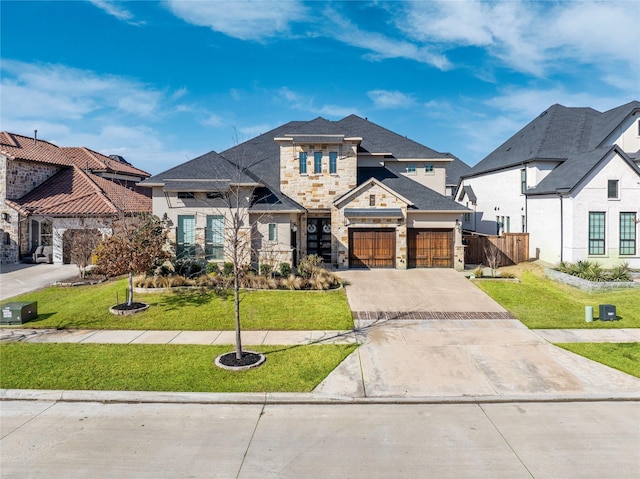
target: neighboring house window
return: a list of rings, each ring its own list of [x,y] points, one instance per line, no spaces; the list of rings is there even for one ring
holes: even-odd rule
[[[505,221],[504,232],[509,233],[510,233],[510,216],[506,216],[505,219]]]
[[[471,213],[464,213],[463,216],[463,221],[466,222],[470,222],[471,220]]]
[[[499,235],[500,235],[504,224],[504,216],[496,216],[496,234]]]
[[[307,153],[305,152],[301,152],[299,158],[299,168],[300,174],[307,174]]]
[[[219,192],[207,192],[206,194],[206,198],[209,199],[219,199],[223,198],[223,194]]]
[[[195,216],[191,215],[178,215],[178,221],[176,243],[177,243],[176,256],[179,258],[191,257],[195,256]]]
[[[424,170],[426,174],[433,174],[434,172],[434,168],[432,164],[425,164],[425,170]]]
[[[522,169],[520,170],[521,176],[521,194],[525,194],[526,193],[527,185],[527,180],[526,169]]]
[[[608,180],[607,195],[608,199],[618,199],[619,197],[618,184],[618,180]]]
[[[277,241],[277,224],[273,223],[269,223],[271,224],[268,224],[268,241],[273,242]]]
[[[53,246],[52,237],[52,225],[49,221],[45,221],[40,224],[40,246]]]
[[[416,172],[416,165],[414,164],[408,164],[407,167],[407,173],[410,174],[415,174]]]
[[[636,214],[633,212],[624,212],[620,214],[620,255],[636,255]]]
[[[329,155],[329,169],[330,174],[336,174],[337,172],[337,152],[330,152]]]
[[[521,217],[522,228],[522,232],[525,233],[526,231],[526,217],[527,216],[523,215]]]
[[[207,215],[206,220],[207,222],[205,234],[205,258],[208,260],[220,260],[224,258],[224,217],[220,215]]]
[[[321,174],[322,172],[322,152],[314,152],[314,173],[317,174]]]
[[[588,255],[605,255],[605,212],[589,212],[589,227],[588,231],[589,235],[588,244]]]
[[[178,192],[178,195],[177,195],[179,199],[194,199],[195,197],[195,196],[194,192]]]
[[[374,207],[376,202],[375,195],[370,195],[369,198],[369,205]]]

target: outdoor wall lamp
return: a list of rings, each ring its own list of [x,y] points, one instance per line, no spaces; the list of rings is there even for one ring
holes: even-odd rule
[[[296,223],[292,223],[291,226],[291,231],[295,233],[297,232],[298,228],[297,224]]]
[[[1,216],[3,221],[9,222],[10,221],[10,217],[9,213],[5,212],[2,212]]]

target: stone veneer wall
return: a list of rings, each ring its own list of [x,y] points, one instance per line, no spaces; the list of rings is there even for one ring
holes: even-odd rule
[[[349,203],[342,203],[340,208],[333,208],[332,213],[332,257],[338,269],[348,268],[349,264],[348,244],[349,228],[392,228],[396,230],[396,269],[406,269],[408,252],[407,243],[407,228],[406,224],[407,206],[405,202],[378,185],[373,184],[359,191],[357,196],[351,199]],[[369,208],[373,209],[386,208],[401,208],[404,219],[374,218],[345,218],[344,211],[345,207],[352,208]],[[370,195],[375,195],[375,207],[371,207],[369,201]]]
[[[28,230],[24,224],[20,228],[20,215],[14,210],[6,206],[5,199],[18,199],[45,181],[59,171],[60,167],[52,165],[8,159],[0,154],[0,197],[2,201],[0,212],[8,214],[8,220],[0,219],[0,264],[18,263],[20,252],[24,254],[28,252],[28,239],[26,235]]]
[[[357,141],[346,141],[340,145],[298,145],[286,140],[278,140],[280,147],[280,188],[282,192],[308,209],[330,209],[335,198],[355,187],[357,182]],[[323,155],[322,175],[313,173],[315,151],[322,151]],[[329,174],[329,152],[337,152],[337,174]],[[299,156],[300,152],[307,152],[307,174],[300,174],[299,167]]]

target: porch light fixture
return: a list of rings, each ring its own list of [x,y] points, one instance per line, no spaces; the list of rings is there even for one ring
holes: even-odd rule
[[[5,212],[2,212],[1,216],[3,221],[9,222],[10,221],[10,217],[9,213]]]
[[[297,232],[298,228],[297,224],[295,223],[291,223],[291,231],[295,233]]]

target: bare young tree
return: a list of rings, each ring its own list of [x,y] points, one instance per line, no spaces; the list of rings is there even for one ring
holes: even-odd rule
[[[63,244],[69,245],[70,249],[69,258],[71,262],[77,265],[79,271],[79,275],[83,280],[86,276],[88,266],[92,264],[92,258],[102,238],[98,230],[94,229],[88,230],[74,230],[68,231],[63,234]]]
[[[502,253],[496,244],[490,241],[483,249],[485,258],[492,273],[492,277],[496,276],[498,268],[502,263]]]

